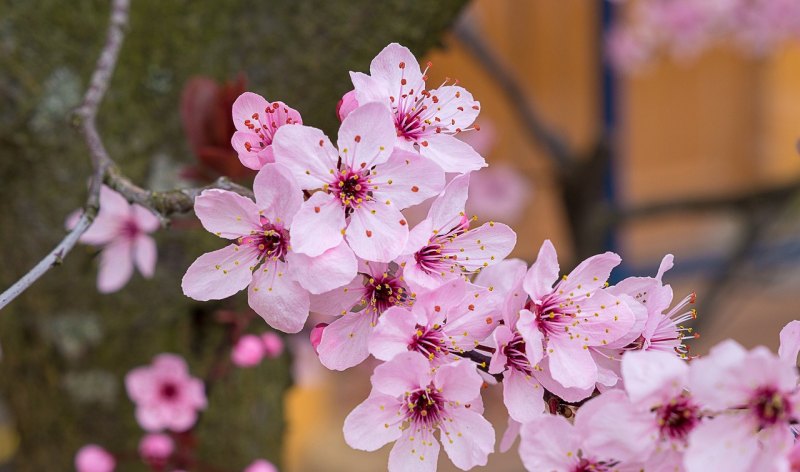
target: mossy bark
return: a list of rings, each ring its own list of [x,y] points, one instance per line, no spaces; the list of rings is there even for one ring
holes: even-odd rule
[[[221,81],[245,72],[251,90],[299,109],[306,123],[336,135],[335,103],[351,87],[347,70],[367,70],[371,58],[388,42],[399,41],[420,54],[434,45],[466,1],[370,0],[335,1],[133,0],[129,30],[109,92],[99,111],[99,127],[111,155],[133,180],[144,185],[170,186],[172,169],[193,163],[178,119],[181,87],[191,75],[206,75]],[[148,362],[159,352],[174,352],[186,356],[195,375],[205,376],[223,338],[225,329],[213,321],[214,308],[246,308],[242,294],[226,302],[198,304],[184,297],[179,288],[182,272],[200,253],[220,246],[215,238],[186,224],[176,224],[173,229],[158,233],[159,261],[155,278],[146,281],[137,275],[121,292],[102,296],[95,291],[97,262],[93,251],[82,246],[0,314],[0,342],[4,351],[0,367],[0,396],[9,406],[22,442],[13,467],[17,471],[68,470],[75,450],[89,441],[116,451],[134,451],[141,434],[122,383],[125,371]],[[109,4],[99,0],[0,0],[0,202],[0,288],[5,288],[24,273],[64,235],[64,218],[83,203],[90,167],[85,145],[70,125],[70,111],[80,100],[104,38]],[[257,456],[279,461],[283,428],[282,394],[291,382],[287,356],[253,369],[235,371],[211,392],[209,412],[203,417],[200,436],[202,461],[237,471]],[[262,331],[267,327],[258,319],[251,330]],[[141,468],[134,462],[120,470]]]

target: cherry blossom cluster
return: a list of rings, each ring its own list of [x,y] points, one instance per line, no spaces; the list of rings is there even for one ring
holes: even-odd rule
[[[773,50],[785,41],[798,39],[800,30],[800,3],[793,0],[720,0],[708,1],[686,0],[639,0],[625,2],[624,20],[616,23],[607,39],[611,59],[622,70],[634,70],[648,62],[653,56],[664,53],[680,58],[692,57],[720,42],[734,42],[744,51],[752,55],[763,55]]]

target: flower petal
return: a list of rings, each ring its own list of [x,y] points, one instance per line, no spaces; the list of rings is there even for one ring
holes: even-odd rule
[[[153,276],[157,259],[157,250],[155,240],[151,237],[145,234],[139,234],[136,238],[133,244],[134,256],[134,261],[139,272],[146,278],[150,278]]]
[[[389,262],[399,256],[406,244],[409,232],[404,216],[394,205],[381,202],[370,202],[359,207],[352,213],[345,237],[348,243],[358,257],[371,261],[384,262]]]
[[[326,183],[332,181],[331,175],[336,169],[339,156],[337,151],[333,146],[328,138],[321,130],[302,125],[280,127],[275,134],[272,147],[276,163],[283,165],[288,168],[301,189],[308,190],[320,188]]]
[[[758,454],[759,445],[754,426],[737,415],[720,415],[697,426],[689,435],[689,444],[684,456],[684,463],[687,472],[706,472],[712,470],[717,470],[729,472],[741,472],[752,471],[751,465]]]
[[[448,173],[454,173],[465,174],[485,167],[488,165],[483,157],[479,154],[468,144],[458,139],[451,135],[439,133],[424,138],[420,143],[420,153],[425,157],[431,160]]]
[[[256,264],[257,254],[257,249],[250,247],[241,248],[237,245],[233,244],[224,248],[201,255],[187,270],[182,280],[182,287],[184,295],[199,301],[227,298],[248,286],[252,279],[252,267]]]
[[[348,284],[355,278],[358,266],[357,259],[348,245],[343,240],[339,245],[326,251],[319,256],[313,257],[291,251],[287,255],[287,261],[294,278],[306,289],[313,294],[320,294]]]
[[[346,444],[355,449],[369,451],[375,451],[390,442],[397,440],[402,435],[401,422],[404,416],[396,414],[403,408],[401,402],[393,397],[381,394],[374,394],[360,404],[345,418],[343,429]]]
[[[463,404],[466,404],[475,398],[480,395],[480,391],[483,381],[476,369],[475,364],[470,361],[464,360],[447,364],[439,367],[434,376],[434,383],[440,390],[445,399]]]
[[[523,284],[524,289],[534,301],[541,301],[544,296],[552,292],[553,285],[558,279],[560,270],[556,251],[550,239],[544,241],[539,251],[537,258],[528,271],[524,279]]]
[[[290,231],[292,248],[295,252],[302,253],[312,257],[318,256],[326,251],[339,245],[343,239],[342,233],[345,228],[345,219],[344,210],[335,196],[321,192],[317,192],[304,202],[295,216]]]
[[[241,236],[251,234],[251,231],[260,231],[260,225],[257,206],[252,200],[230,191],[215,189],[204,190],[195,200],[194,207],[195,213],[206,230],[226,239],[235,239]]]
[[[376,103],[368,103],[361,106],[349,114],[343,121],[339,130],[337,146],[346,166],[353,169],[369,169],[376,165],[384,163],[388,160],[393,151],[396,135],[393,116],[386,104]]]
[[[271,164],[265,166],[259,171],[254,180],[253,187],[257,206],[265,217],[269,218],[272,222],[279,221],[283,222],[285,226],[289,226],[303,202],[303,196],[302,192],[294,180],[289,170],[278,164]]]
[[[372,330],[373,317],[363,312],[351,313],[341,316],[323,329],[321,341],[317,349],[321,363],[330,370],[344,370],[359,364],[370,355],[367,346]]]
[[[371,178],[371,184],[377,188],[374,193],[378,201],[390,200],[395,207],[401,210],[419,203],[437,194],[443,190],[445,182],[443,172],[439,167],[415,153],[395,148],[387,162],[376,167],[376,175]]]
[[[113,241],[103,248],[100,257],[100,265],[98,274],[97,285],[98,291],[102,293],[109,293],[114,292],[122,288],[129,280],[133,273],[133,249],[132,240],[121,238]]]
[[[302,329],[309,314],[310,302],[308,292],[304,289],[288,274],[284,263],[274,262],[270,264],[265,263],[255,271],[248,293],[248,304],[257,313],[273,328],[288,333],[296,333]]]
[[[780,344],[778,354],[781,359],[793,365],[797,365],[798,352],[800,352],[800,321],[795,320],[789,323],[780,331]]]
[[[375,368],[371,380],[373,391],[394,397],[401,397],[406,393],[428,386],[432,379],[431,367],[427,359],[420,353],[407,351],[397,355],[389,361],[382,364]]]
[[[514,247],[517,239],[516,234],[511,228],[504,224],[500,223],[489,222],[470,230],[454,239],[449,246],[453,246],[458,250],[456,262],[470,271],[479,270],[502,260],[509,254]]]
[[[566,419],[560,416],[548,415],[543,416],[523,425],[520,432],[521,438],[519,452],[525,467],[528,471],[563,471],[572,470],[579,460],[578,454],[580,446],[578,436],[573,427]]]
[[[454,465],[463,470],[468,470],[476,466],[486,466],[489,454],[494,453],[495,433],[493,427],[481,414],[461,407],[451,410],[451,421],[447,426],[446,432],[440,437],[445,450]]]
[[[418,432],[408,428],[396,442],[389,455],[388,472],[435,472],[437,469],[437,465],[440,448],[439,442],[435,438],[432,433],[424,429]]]
[[[416,318],[409,310],[398,307],[389,307],[381,316],[369,340],[368,344],[369,352],[378,359],[386,361],[390,360],[398,354],[408,351],[408,347],[412,340],[416,324]]]
[[[679,358],[674,354],[652,350],[650,351],[628,351],[623,357],[621,363],[621,371],[625,384],[625,388],[632,402],[636,403],[645,402],[645,406],[650,407],[659,403],[665,394],[669,396],[670,392],[678,395],[685,387],[688,381],[688,375],[689,367],[685,361]]]
[[[528,422],[544,414],[545,408],[545,403],[543,399],[544,388],[541,385],[535,378],[515,369],[510,369],[504,374],[503,385],[503,400],[506,407],[511,418],[519,422],[524,423]]]

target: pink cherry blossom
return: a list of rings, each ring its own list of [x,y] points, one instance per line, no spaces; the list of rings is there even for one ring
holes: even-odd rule
[[[111,454],[101,447],[93,444],[89,444],[82,447],[77,453],[75,457],[74,464],[77,472],[113,472],[116,466],[116,462],[114,458]]]
[[[489,290],[469,283],[458,278],[432,291],[419,296],[410,308],[394,307],[390,308],[382,315],[374,332],[369,341],[369,351],[376,358],[387,361],[399,354],[408,351],[419,352],[435,363],[448,362],[461,359],[459,355],[472,350],[483,340],[487,338],[500,321],[498,301]]]
[[[545,415],[523,425],[520,432],[521,438],[519,452],[526,470],[533,472],[553,471],[558,472],[638,472],[643,470],[641,464],[624,462],[615,457],[602,448],[596,448],[586,441],[594,436],[593,431],[583,423],[588,413],[581,408],[576,415],[574,426],[561,416]]]
[[[620,263],[619,255],[609,252],[594,256],[582,262],[568,275],[559,280],[559,267],[555,249],[550,241],[546,240],[541,247],[538,257],[525,276],[522,286],[530,298],[516,326],[525,342],[527,357],[534,362],[541,358],[543,373],[548,373],[555,382],[565,388],[592,389],[599,378],[598,366],[592,355],[592,348],[600,348],[629,333],[637,319],[627,304],[608,291],[604,287],[612,269]]]
[[[467,198],[469,175],[454,178],[432,205],[427,217],[412,230],[402,256],[399,260],[404,266],[404,276],[411,287],[421,290],[429,290],[437,287],[447,281],[477,273],[484,268],[501,261],[510,253],[516,242],[516,233],[510,228],[502,223],[488,222],[478,227],[470,229],[471,220],[466,216],[464,209]]]
[[[270,462],[264,459],[258,459],[246,467],[243,472],[278,472],[278,468]]]
[[[372,103],[360,107],[346,117],[339,130],[338,151],[320,130],[304,126],[283,127],[277,132],[274,145],[276,161],[290,169],[300,187],[306,190],[323,189],[313,194],[299,209],[291,233],[294,251],[314,257],[346,241],[358,257],[369,261],[389,262],[400,254],[408,238],[408,225],[400,210],[420,202],[440,191],[444,183],[442,170],[415,153],[394,148],[395,132],[388,109],[380,104]]]
[[[138,450],[140,456],[146,463],[155,468],[163,468],[174,451],[175,447],[174,441],[169,435],[161,433],[152,433],[144,435],[139,443]]]
[[[298,332],[303,326],[308,315],[310,302],[308,292],[321,293],[346,284],[356,275],[357,263],[353,254],[345,244],[341,243],[313,257],[294,252],[291,231],[296,220],[295,216],[303,201],[302,193],[286,170],[277,164],[268,164],[260,170],[254,181],[255,202],[232,192],[221,190],[206,190],[195,200],[195,212],[205,228],[220,237],[235,241],[230,246],[202,255],[189,268],[183,278],[182,285],[184,294],[199,301],[227,298],[248,286],[248,304],[273,328],[286,332]],[[285,128],[303,129],[299,125]]]
[[[369,75],[358,72],[350,72],[359,105],[377,101],[391,108],[398,145],[405,149],[417,149],[424,156],[434,162],[446,172],[466,173],[486,166],[484,159],[467,144],[455,138],[456,134],[469,129],[479,114],[480,105],[467,90],[457,85],[448,85],[447,81],[435,90],[426,90],[427,69],[422,71],[414,55],[406,48],[393,42],[382,50],[372,61]]]
[[[122,195],[103,185],[100,194],[100,209],[92,225],[81,237],[80,241],[85,244],[102,247],[97,284],[98,292],[109,293],[119,290],[130,280],[135,266],[145,278],[151,278],[154,273],[157,257],[156,242],[149,234],[158,229],[160,225],[158,218],[145,208],[137,204],[129,204]],[[70,229],[76,225],[80,215],[79,210],[69,216],[66,226]]]
[[[245,92],[237,98],[232,107],[232,115],[234,124],[237,130],[231,138],[231,144],[238,154],[239,159],[244,166],[254,170],[260,170],[264,165],[275,161],[272,145],[276,131],[282,126],[290,124],[302,124],[302,119],[298,112],[279,101],[270,103],[260,95],[249,92]]]
[[[270,358],[277,358],[284,352],[284,345],[282,337],[274,332],[267,332],[261,335],[261,340],[263,344],[265,357]]]
[[[734,341],[727,340],[712,348],[709,355],[693,360],[689,374],[689,386],[693,396],[715,414],[695,428],[690,434],[684,462],[688,472],[715,470],[737,471],[768,470],[789,470],[787,455],[794,441],[789,425],[800,420],[800,395],[797,390],[798,374],[795,366],[779,358],[762,346],[748,351]]]
[[[529,201],[531,194],[531,186],[529,181],[516,169],[509,165],[498,164],[472,173],[470,178],[469,195],[466,206],[468,212],[490,220],[499,220],[508,223],[518,222]]]
[[[377,367],[372,377],[372,391],[369,398],[355,408],[345,420],[343,429],[346,443],[357,450],[375,451],[390,442],[395,442],[390,454],[388,468],[390,472],[418,472],[435,471],[441,443],[453,464],[460,469],[466,470],[487,464],[487,457],[494,449],[495,435],[491,424],[478,412],[483,410],[479,392],[483,381],[471,362],[463,361],[446,364],[433,371],[427,359],[417,352],[405,352]],[[433,433],[438,429],[440,433],[438,442]]]
[[[240,367],[251,367],[260,364],[265,355],[265,346],[262,340],[259,336],[249,334],[241,337],[236,343],[232,349],[231,355],[231,359],[234,364]]]
[[[173,354],[161,354],[155,357],[151,365],[134,369],[125,376],[125,384],[128,395],[136,404],[136,419],[143,429],[153,432],[165,429],[176,432],[186,431],[195,424],[199,410],[205,409],[207,405],[203,382],[199,379],[191,376],[183,358]]]
[[[399,306],[409,306],[414,299],[402,279],[402,271],[394,264],[371,262],[361,262],[359,272],[360,276],[346,286],[325,294],[312,298],[312,312],[339,316],[320,332],[320,340],[317,347],[320,360],[327,368],[335,370],[344,370],[359,364],[369,356],[368,342],[381,314],[392,307]]]

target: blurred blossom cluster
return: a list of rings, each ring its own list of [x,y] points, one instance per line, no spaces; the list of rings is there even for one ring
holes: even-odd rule
[[[800,3],[789,0],[622,0],[617,2],[623,6],[620,17],[606,38],[610,59],[621,70],[632,71],[640,68],[654,57],[663,54],[681,59],[693,57],[705,50],[718,44],[732,42],[749,54],[760,56],[767,54],[785,41],[798,39],[800,32]]]

